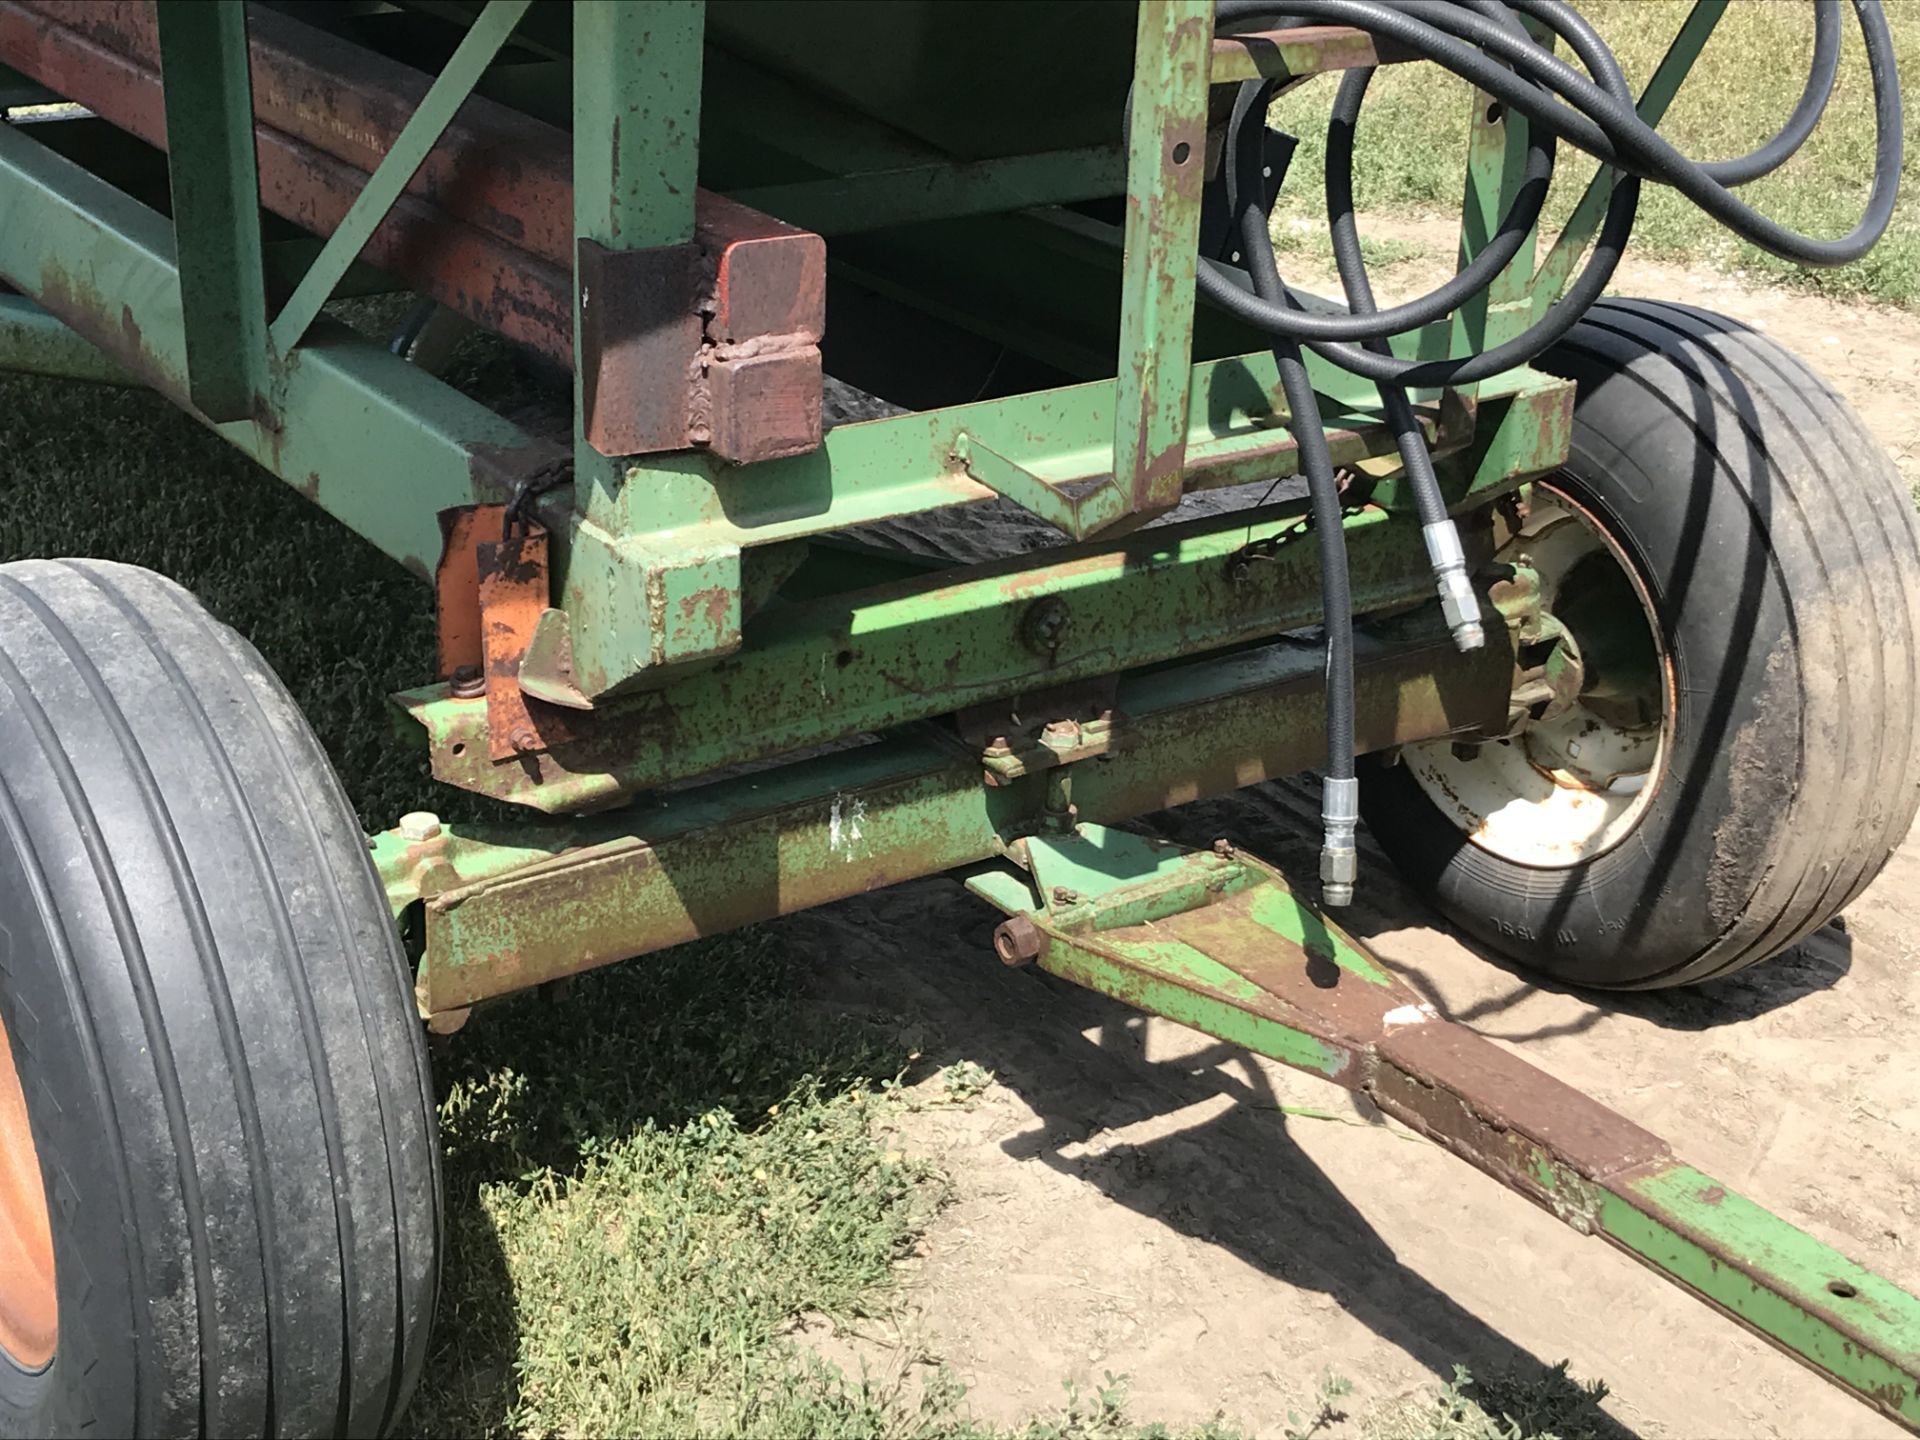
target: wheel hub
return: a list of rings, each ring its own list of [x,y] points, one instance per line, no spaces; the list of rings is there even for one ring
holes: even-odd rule
[[[1482,744],[1438,742],[1407,747],[1401,758],[1428,796],[1480,847],[1510,861],[1539,868],[1564,868],[1591,860],[1624,841],[1644,815],[1658,788],[1668,739],[1672,681],[1649,596],[1623,553],[1591,513],[1550,484],[1536,485],[1524,515],[1496,556],[1512,573],[1494,587],[1492,599],[1509,616],[1515,642],[1516,672],[1507,735]]]
[[[30,1370],[42,1369],[53,1357],[58,1329],[58,1311],[50,1221],[37,1151],[30,1129],[24,1097],[4,1023],[0,1021],[0,1346],[16,1364]]]

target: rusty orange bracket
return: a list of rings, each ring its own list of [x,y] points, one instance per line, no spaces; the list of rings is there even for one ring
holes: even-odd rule
[[[484,688],[469,698],[485,697],[489,754],[497,761],[548,749],[573,737],[562,710],[527,696],[520,686],[520,668],[541,614],[550,607],[549,535],[543,527],[531,521],[513,537],[505,535],[505,505],[452,508],[440,513],[444,552],[436,571],[437,642],[436,663],[441,680]]]

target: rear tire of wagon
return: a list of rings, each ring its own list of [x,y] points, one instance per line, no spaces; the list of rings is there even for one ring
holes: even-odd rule
[[[1606,609],[1643,626],[1640,670],[1665,670],[1652,705],[1665,713],[1656,762],[1631,775],[1612,763],[1599,780],[1564,769],[1566,745],[1514,767],[1529,731],[1470,753],[1409,747],[1400,764],[1371,766],[1363,784],[1363,813],[1400,870],[1457,924],[1494,952],[1564,982],[1597,987],[1660,988],[1722,976],[1781,952],[1833,916],[1864,889],[1910,830],[1920,795],[1920,525],[1893,463],[1845,402],[1799,360],[1761,334],[1690,306],[1615,299],[1599,304],[1539,366],[1578,383],[1569,461],[1538,491],[1566,523],[1589,530],[1588,575],[1617,568]],[[1550,820],[1615,789],[1614,775],[1647,787],[1600,821],[1551,831]],[[1571,783],[1585,794],[1552,796],[1546,787]],[[1510,795],[1490,771],[1504,762]]]
[[[0,1140],[0,1433],[15,1435],[366,1435],[392,1429],[418,1378],[435,1303],[442,1245],[438,1141],[424,1043],[396,930],[354,814],[306,724],[259,655],[175,584],[133,567],[84,560],[0,564]]]

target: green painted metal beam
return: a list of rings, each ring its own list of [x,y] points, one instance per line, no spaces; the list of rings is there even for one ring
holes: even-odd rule
[[[155,9],[169,146],[168,162],[189,396],[198,410],[214,421],[242,420],[261,406],[269,384],[269,360],[252,95],[245,6],[237,3],[208,4],[201,0],[161,0]]]
[[[682,243],[692,237],[699,157],[700,107],[705,9],[704,0],[628,0],[624,3],[591,3],[573,7],[573,98],[575,235],[613,249],[637,249]]]
[[[1300,502],[1153,530],[1125,539],[982,567],[969,567],[765,613],[755,625],[752,646],[713,666],[660,673],[653,687],[579,717],[575,740],[534,761],[492,762],[486,739],[485,702],[454,698],[444,684],[406,693],[398,701],[427,731],[437,779],[548,811],[575,810],[718,769],[950,712],[977,702],[1099,677],[1269,637],[1319,622],[1321,606],[1318,554]],[[1419,527],[1375,511],[1354,516],[1348,538],[1354,604],[1359,614],[1420,604],[1429,593]],[[1037,640],[1033,618],[1044,610],[1051,622],[1051,644]],[[1498,694],[1503,675],[1497,662],[1487,677]]]
[[[121,385],[138,383],[125,369],[26,296],[0,294],[0,370]]]
[[[1589,1199],[1595,1231],[1845,1387],[1909,1429],[1920,1429],[1920,1300],[1705,1174],[1684,1164],[1665,1164],[1610,1184]]]
[[[1115,425],[1112,444],[1114,482],[1127,499],[1123,514],[1145,517],[1172,507],[1180,497],[1185,454],[1200,209],[1206,159],[1206,114],[1213,25],[1211,0],[1142,0],[1138,7],[1131,112]]]
[[[530,5],[532,0],[489,0],[486,8],[466,33],[406,124],[273,322],[270,331],[276,352],[284,356],[298,344],[339,282],[393,206]],[[249,104],[246,141],[251,158],[251,108]]]
[[[216,432],[416,573],[430,576],[440,554],[439,509],[502,499],[519,476],[542,467],[560,452],[424,372],[337,325],[321,322],[285,374],[264,416],[218,423],[192,410],[172,227],[168,220],[12,127],[0,126],[0,207],[9,218],[0,228],[0,273],[136,377],[196,414]]]
[[[990,786],[980,756],[931,729],[904,729],[876,742],[674,792],[670,806],[640,804],[556,823],[448,829],[427,842],[411,842],[393,831],[374,838],[373,853],[395,911],[425,901],[427,944],[420,971],[424,1009],[444,1011],[700,935],[710,935],[886,884],[987,859],[1042,822],[1047,774]],[[1116,699],[1129,733],[1108,758],[1074,764],[1074,803],[1089,822],[1112,822],[1303,769],[1325,745],[1320,651],[1310,644],[1283,643],[1212,660],[1170,666],[1123,680]],[[1366,750],[1464,730],[1504,718],[1504,696],[1489,681],[1510,667],[1506,658],[1454,653],[1444,636],[1391,646],[1362,634],[1357,652],[1356,731]]]

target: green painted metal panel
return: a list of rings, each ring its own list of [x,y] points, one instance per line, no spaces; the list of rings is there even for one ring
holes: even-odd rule
[[[1139,1009],[1165,1017],[1284,1064],[1329,1077],[1339,1075],[1351,1062],[1348,1054],[1304,1032],[1247,1008],[1265,999],[1264,992],[1199,951],[1178,942],[1118,942],[1103,936],[1097,950],[1052,937],[1038,962],[1045,970]]]
[[[1310,953],[1330,955],[1341,968],[1374,985],[1385,986],[1393,983],[1390,976],[1366,954],[1324,923],[1320,915],[1289,892],[1270,885],[1250,897],[1249,917],[1288,943]]]
[[[155,13],[161,63],[169,150],[168,161],[189,394],[195,406],[211,420],[230,421],[252,416],[268,388],[269,356],[245,6],[235,3],[208,4],[201,0],[160,0]]]

